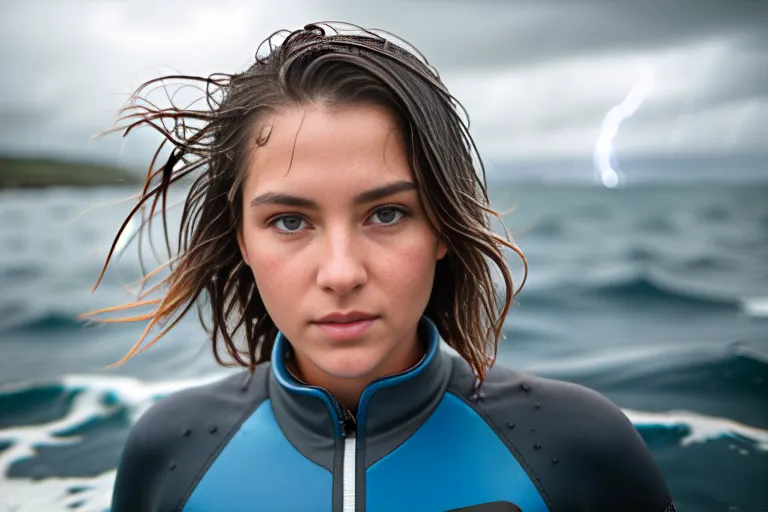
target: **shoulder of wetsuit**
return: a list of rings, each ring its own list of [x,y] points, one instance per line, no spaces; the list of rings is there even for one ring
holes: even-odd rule
[[[112,512],[142,512],[178,510],[183,504],[203,473],[240,425],[255,408],[267,398],[268,363],[258,366],[254,373],[243,371],[207,385],[190,388],[174,393],[160,400],[146,411],[132,428],[125,444],[117,471],[112,499]]]
[[[482,416],[519,461],[551,509],[572,511],[619,510],[623,512],[674,512],[674,506],[664,478],[649,449],[637,430],[623,412],[607,398],[594,390],[576,384],[533,376],[496,365],[488,373],[480,392],[476,391],[474,378],[462,361],[456,361],[452,389]]]

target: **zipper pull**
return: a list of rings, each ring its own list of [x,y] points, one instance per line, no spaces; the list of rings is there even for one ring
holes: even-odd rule
[[[348,409],[342,406],[333,396],[329,394],[332,403],[338,415],[341,433],[343,438],[345,438],[350,430],[356,431],[356,421],[354,416],[350,413]],[[350,422],[351,423],[351,430],[350,428]]]
[[[347,433],[356,429],[356,421],[354,416],[344,407],[341,420],[341,424],[343,437],[346,437]]]

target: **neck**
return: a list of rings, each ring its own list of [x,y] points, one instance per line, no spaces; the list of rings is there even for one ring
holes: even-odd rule
[[[418,364],[425,355],[425,348],[414,331],[409,342],[400,344],[397,349],[383,361],[372,371],[362,376],[351,378],[342,377],[326,373],[305,357],[294,351],[294,356],[286,363],[292,374],[307,385],[321,387],[331,393],[342,406],[351,412],[355,413],[361,396],[366,387],[376,380],[408,370]]]

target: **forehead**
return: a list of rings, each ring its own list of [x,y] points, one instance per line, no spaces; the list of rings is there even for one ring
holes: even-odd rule
[[[358,186],[363,187],[397,179],[404,180],[411,178],[410,166],[401,132],[393,116],[382,106],[360,105],[331,109],[323,105],[291,107],[265,117],[256,124],[255,136],[270,134],[267,143],[253,148],[246,176],[246,189],[253,193],[276,187],[290,187],[308,191],[327,190],[336,185]]]

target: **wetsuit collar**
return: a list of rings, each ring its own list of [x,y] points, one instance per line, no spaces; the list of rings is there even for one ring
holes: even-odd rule
[[[382,436],[389,436],[409,425],[420,424],[423,415],[431,413],[445,391],[450,375],[450,364],[440,347],[440,339],[436,326],[426,317],[422,317],[418,326],[418,337],[426,343],[426,354],[418,364],[406,371],[374,381],[362,393],[355,417],[358,440],[365,438],[373,440]],[[286,367],[285,360],[289,345],[288,340],[279,332],[275,342],[272,355],[272,375],[270,385],[270,395],[277,420],[288,437],[317,440],[341,437],[351,418],[329,392],[322,388],[303,384],[293,377]]]

